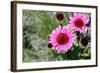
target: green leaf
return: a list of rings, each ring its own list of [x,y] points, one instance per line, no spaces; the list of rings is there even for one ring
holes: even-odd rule
[[[61,53],[58,55],[64,59],[62,60],[64,60],[68,59],[67,54],[63,53]]]
[[[50,49],[48,49],[48,56],[53,56],[54,55],[52,50]]]
[[[74,60],[78,60],[79,59],[80,51],[80,47],[79,46],[75,46],[74,44],[74,49],[72,50],[67,54],[69,59]]]
[[[85,48],[83,54],[80,55],[85,59],[90,59],[91,57],[91,49],[89,48]]]

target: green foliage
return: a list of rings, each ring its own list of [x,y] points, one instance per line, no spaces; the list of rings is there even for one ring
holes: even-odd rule
[[[89,48],[85,48],[82,54],[81,55],[82,58],[85,59],[90,59],[91,57],[91,49]]]
[[[34,55],[33,51],[27,48],[25,48],[23,54],[24,58],[23,56],[24,62],[30,61],[28,60],[32,59],[30,60],[35,59],[39,58],[35,53]]]
[[[72,46],[75,47],[69,52],[68,53],[68,58],[71,60],[78,60],[79,58],[80,51],[80,47],[78,46],[74,46],[76,45]]]
[[[79,46],[79,41],[76,41],[76,42],[72,48],[71,50],[70,50],[66,53],[60,53],[54,52],[50,47],[50,50],[47,46],[49,37],[49,35],[56,27],[62,23],[62,25],[67,25],[69,21],[69,18],[72,14],[72,12],[63,12],[64,14],[64,20],[60,22],[60,21],[57,20],[54,14],[54,12],[46,11],[38,11],[34,10],[36,11],[28,10],[23,10],[23,60],[24,62],[39,61],[49,61],[64,60],[73,60],[86,59],[90,59],[91,57],[91,48],[86,47],[82,50],[82,49],[80,45]],[[82,36],[85,34],[83,33],[79,34]],[[81,53],[81,49],[82,51]]]

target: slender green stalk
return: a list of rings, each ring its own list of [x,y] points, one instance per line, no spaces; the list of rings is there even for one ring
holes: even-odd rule
[[[56,53],[52,50],[52,51],[54,55],[57,59],[59,61],[61,59],[58,58]]]

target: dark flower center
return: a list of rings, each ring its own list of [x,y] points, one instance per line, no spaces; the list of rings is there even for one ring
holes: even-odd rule
[[[78,19],[74,22],[76,27],[81,28],[83,25],[83,21],[80,19]]]
[[[66,34],[62,33],[60,33],[57,37],[57,42],[61,45],[62,45],[66,44],[69,40],[68,36]]]
[[[83,37],[81,40],[81,43],[83,46],[87,46],[88,44],[88,38],[87,37]]]
[[[64,17],[63,13],[59,12],[57,13],[56,14],[56,18],[60,21],[61,21],[65,18]]]
[[[50,43],[48,43],[48,48],[52,48],[53,45]]]

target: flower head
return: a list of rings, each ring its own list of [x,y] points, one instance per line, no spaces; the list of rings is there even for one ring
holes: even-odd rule
[[[50,43],[48,43],[48,48],[52,48],[52,44]]]
[[[64,18],[64,14],[61,12],[57,12],[55,15],[57,19],[57,20],[62,21]]]
[[[83,31],[87,28],[87,25],[89,21],[84,14],[77,13],[73,13],[75,14],[71,17],[70,18],[70,22],[69,22],[71,27],[76,31],[82,32]]]
[[[82,37],[80,41],[82,47],[87,47],[88,43],[89,43],[88,38],[89,37]]]
[[[56,28],[50,35],[50,43],[52,43],[53,49],[54,50],[60,52],[67,52],[72,46],[74,42],[76,37],[75,38],[75,34],[74,34],[69,30],[65,27],[67,26],[62,27],[64,26],[60,26]]]

